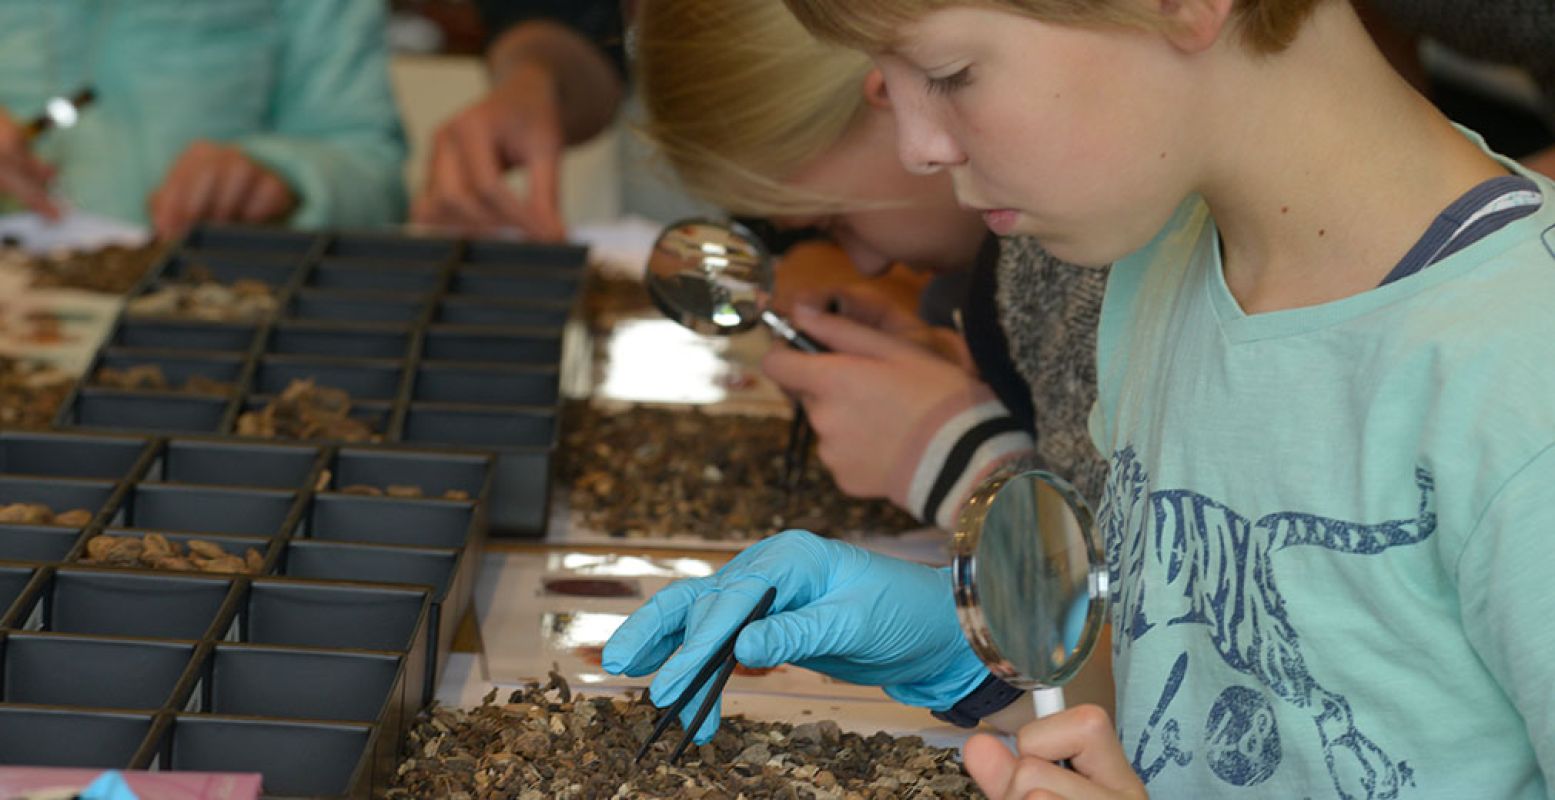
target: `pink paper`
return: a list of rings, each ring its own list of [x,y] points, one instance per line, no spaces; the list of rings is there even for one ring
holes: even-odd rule
[[[257,800],[261,793],[262,775],[247,773],[149,772],[121,771],[126,782],[141,800]],[[103,774],[105,770],[20,767],[0,767],[0,797],[13,798],[50,790],[81,790]]]

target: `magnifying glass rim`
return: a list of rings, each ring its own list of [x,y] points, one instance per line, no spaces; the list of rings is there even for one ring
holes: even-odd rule
[[[1033,469],[991,479],[978,488],[963,506],[951,541],[952,561],[951,572],[957,616],[969,645],[995,676],[1018,688],[1032,690],[1062,686],[1078,673],[1099,640],[1107,609],[1108,582],[1107,569],[1095,536],[1094,517],[1089,505],[1069,482],[1047,470]],[[1035,477],[1059,492],[1075,515],[1086,551],[1089,570],[1087,589],[1089,600],[1082,634],[1072,653],[1076,654],[1045,680],[1038,680],[1020,671],[996,646],[978,597],[976,552],[988,514],[999,491],[1014,480]]]
[[[753,248],[757,261],[759,283],[765,292],[771,293],[773,279],[773,259],[765,244],[746,226],[732,219],[722,220],[709,217],[690,217],[667,224],[653,242],[653,252],[657,252],[660,244],[666,237],[682,228],[697,225],[726,229],[741,238]],[[760,311],[748,319],[742,318],[740,324],[731,326],[721,325],[707,317],[691,314],[669,302],[658,290],[650,268],[645,272],[644,281],[651,300],[665,316],[693,330],[708,331],[721,335],[732,335],[752,330],[761,323]]]

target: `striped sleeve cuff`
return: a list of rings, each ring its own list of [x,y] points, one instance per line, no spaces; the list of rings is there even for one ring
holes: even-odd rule
[[[957,412],[937,429],[926,447],[913,475],[907,496],[907,507],[919,515],[921,520],[947,530],[953,529],[962,499],[969,494],[982,478],[1011,457],[1028,452],[1035,446],[1032,438],[998,401],[989,400]]]

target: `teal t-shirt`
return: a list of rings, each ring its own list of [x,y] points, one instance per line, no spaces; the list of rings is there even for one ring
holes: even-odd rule
[[[379,0],[0,0],[0,106],[20,123],[42,111],[48,98],[92,85],[97,97],[74,128],[52,131],[36,143],[35,153],[59,169],[55,190],[73,207],[143,225],[147,220],[148,196],[159,186],[179,155],[197,138],[233,145],[286,180],[300,201],[289,222],[300,227],[386,225],[402,220],[405,202],[402,172],[405,144],[389,76],[386,30],[387,4]]]
[[[1541,209],[1410,278],[1321,306],[1247,316],[1224,284],[1215,226],[1201,200],[1191,198],[1150,246],[1113,267],[1098,334],[1100,396],[1091,429],[1112,470],[1097,519],[1109,556],[1119,731],[1125,752],[1154,797],[1544,798],[1555,767],[1555,201],[1555,184],[1535,177],[1546,200]]]

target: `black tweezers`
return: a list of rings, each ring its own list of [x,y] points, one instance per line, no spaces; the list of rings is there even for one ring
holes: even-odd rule
[[[719,698],[736,665],[734,651],[737,637],[749,624],[765,616],[775,600],[776,588],[770,586],[744,621],[732,632],[712,658],[704,665],[678,699],[662,712],[653,730],[637,751],[633,761],[640,763],[651,747],[661,736],[707,681],[717,672],[715,681],[678,745],[668,759],[669,764],[675,763],[691,743],[695,734]]]

